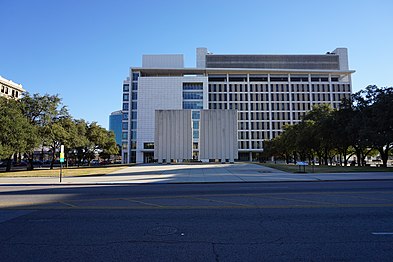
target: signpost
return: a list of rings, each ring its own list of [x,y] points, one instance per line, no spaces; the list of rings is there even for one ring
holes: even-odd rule
[[[299,166],[299,173],[306,173],[305,169],[308,164],[307,162],[299,162],[301,161],[298,162],[295,164]],[[301,167],[303,167],[303,170],[301,170]]]
[[[59,174],[60,178],[60,184],[62,181],[62,165],[64,162],[64,145],[61,145],[60,150],[60,176]]]

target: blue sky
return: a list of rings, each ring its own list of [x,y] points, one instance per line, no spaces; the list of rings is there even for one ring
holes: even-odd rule
[[[205,47],[217,54],[233,53],[250,54],[321,54],[339,47],[348,47],[350,68],[357,71],[353,76],[353,91],[357,91],[370,84],[393,86],[393,0],[346,0],[316,1],[310,0],[244,1],[204,1],[177,1],[85,0],[0,0],[1,20],[0,75],[23,85],[30,93],[59,94],[75,118],[83,118],[90,122],[95,121],[108,128],[108,114],[121,108],[121,86],[130,66],[140,66],[142,54],[162,54],[179,53],[185,55],[185,66],[195,67],[195,47]]]

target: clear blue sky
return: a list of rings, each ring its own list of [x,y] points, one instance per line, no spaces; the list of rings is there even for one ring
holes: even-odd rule
[[[122,82],[127,76],[130,66],[141,66],[141,54],[164,54],[177,53],[184,54],[186,67],[195,67],[195,47],[206,47],[214,53],[273,54],[321,54],[339,47],[348,47],[350,68],[357,71],[353,76],[353,91],[357,91],[370,84],[381,86],[393,86],[393,0],[346,0],[316,1],[310,0],[264,1],[260,0],[226,1],[180,1],[82,0],[0,0],[1,19],[0,66],[0,75],[23,85],[30,93],[59,94],[75,118],[83,118],[90,122],[95,121],[108,128],[108,114],[121,108]]]

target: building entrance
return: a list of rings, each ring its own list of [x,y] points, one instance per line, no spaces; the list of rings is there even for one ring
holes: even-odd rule
[[[143,153],[144,157],[144,163],[153,163],[154,161],[154,152],[145,152]]]

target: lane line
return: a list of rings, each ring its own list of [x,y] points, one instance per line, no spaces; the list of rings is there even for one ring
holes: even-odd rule
[[[371,234],[376,235],[393,235],[393,232],[374,232]]]
[[[30,206],[10,207],[2,208],[0,209],[9,210],[64,210],[62,209],[71,210],[96,210],[140,210],[156,210],[163,209],[161,210],[180,209],[188,210],[195,209],[309,209],[332,208],[378,208],[393,207],[393,203],[391,204],[359,204],[351,205],[347,204],[327,205],[272,205],[238,206],[240,205],[232,206],[162,206],[158,207],[154,206],[79,206],[71,207],[53,206],[55,207],[47,206]]]
[[[61,201],[60,201],[57,203],[63,204],[70,207],[77,207],[79,206],[71,204]]]
[[[194,197],[189,199],[195,199],[199,200],[208,201],[220,203],[229,204],[242,206],[249,207],[253,207],[253,205],[248,205],[234,202],[226,201],[216,200],[205,198]]]
[[[156,204],[146,202],[142,201],[135,200],[131,199],[124,198],[123,200],[127,201],[132,202],[138,203],[150,206],[159,207],[159,208],[163,207],[163,206]]]
[[[281,200],[288,201],[302,202],[307,203],[324,204],[332,205],[336,205],[337,203],[328,202],[322,201],[304,200],[300,199],[296,199],[280,197],[265,196],[265,198]]]

